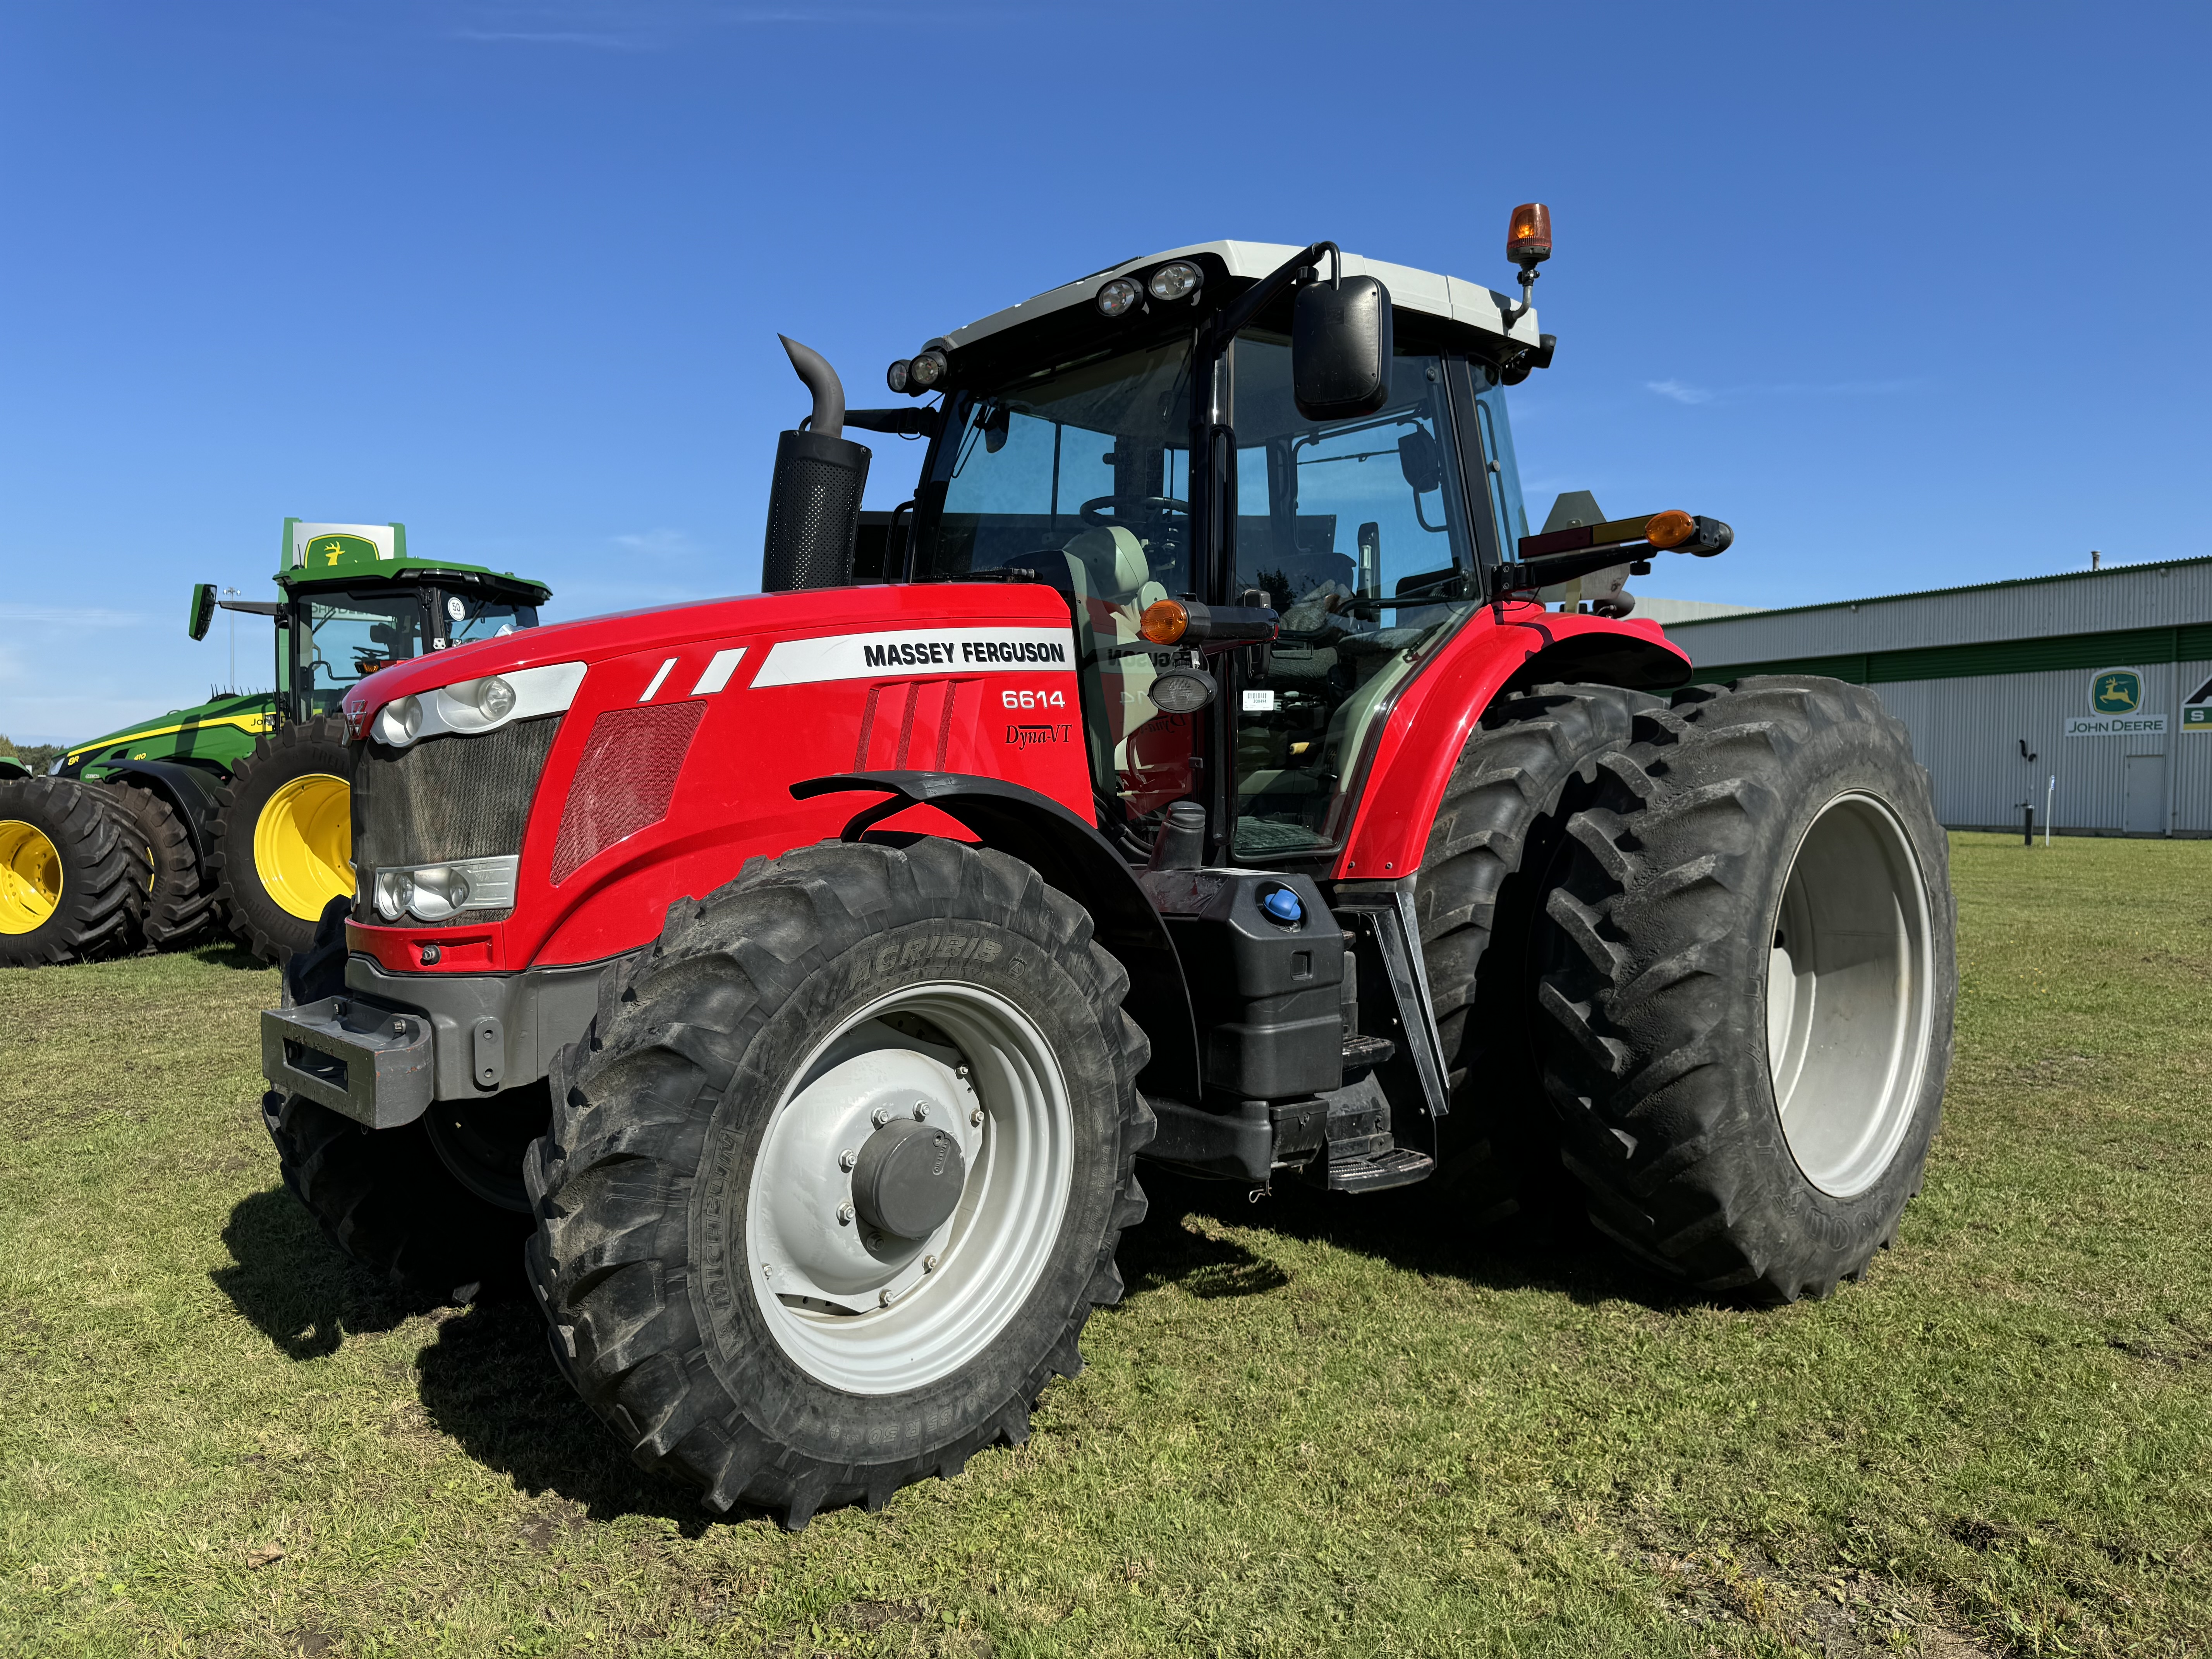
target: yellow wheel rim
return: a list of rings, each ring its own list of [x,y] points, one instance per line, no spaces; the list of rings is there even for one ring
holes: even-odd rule
[[[26,934],[44,925],[58,910],[64,885],[59,852],[49,837],[32,823],[19,820],[0,820],[0,934]]]
[[[344,779],[325,774],[310,774],[289,781],[274,793],[258,817],[254,830],[255,872],[265,890],[284,911],[304,921],[317,921],[331,898],[353,895],[356,884],[350,865],[349,784]]]

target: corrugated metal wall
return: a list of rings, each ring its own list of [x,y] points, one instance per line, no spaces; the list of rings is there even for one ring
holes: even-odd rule
[[[2039,828],[2044,820],[2046,781],[2057,776],[2052,819],[2059,831],[2212,836],[2212,731],[2182,731],[2175,712],[2177,665],[2143,665],[2145,713],[2166,714],[2170,730],[2164,737],[2066,738],[2067,718],[2087,713],[2088,674],[2076,671],[1882,684],[1871,688],[1912,732],[1915,751],[1935,781],[1938,815],[1953,828],[2011,827],[2021,822],[2021,804],[2033,794]],[[2179,665],[2179,696],[2187,696],[2212,675],[2212,661]],[[2021,739],[2038,757],[2032,764],[2021,756]]]
[[[1873,680],[1870,687],[1912,732],[1917,753],[1935,777],[1938,814],[1953,828],[2017,825],[2022,801],[2033,799],[2041,822],[2046,781],[2056,774],[2055,822],[2060,830],[2212,836],[2212,728],[2185,728],[2178,703],[2212,677],[2212,660],[2160,661],[2177,650],[2194,659],[2203,649],[2203,623],[2212,622],[2212,557],[1674,624],[1666,630],[1702,667],[2021,641],[2046,641],[2035,650],[1947,653],[1949,678],[1894,678],[1937,669],[1932,658],[1911,657],[1824,670]],[[2068,718],[2089,714],[2090,668],[1961,674],[1983,665],[2032,670],[2053,657],[2100,655],[2109,647],[2115,654],[2092,667],[2133,666],[2143,674],[2143,714],[2164,715],[2170,729],[2163,737],[2066,738]],[[2080,635],[2160,629],[2132,660],[2124,641],[2080,640]],[[2022,739],[2036,761],[2021,757]]]
[[[1864,599],[1845,604],[1668,624],[1666,630],[1699,661],[1747,661],[2100,632],[2212,621],[2212,557],[1972,588]]]

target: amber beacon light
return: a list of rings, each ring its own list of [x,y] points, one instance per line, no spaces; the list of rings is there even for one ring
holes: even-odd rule
[[[1539,202],[1517,205],[1510,215],[1507,247],[1508,259],[1523,268],[1524,274],[1535,264],[1548,259],[1553,252],[1553,236],[1548,206]]]

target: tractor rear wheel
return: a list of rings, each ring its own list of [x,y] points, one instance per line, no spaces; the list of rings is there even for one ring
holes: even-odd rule
[[[156,950],[175,948],[201,931],[210,919],[214,896],[203,889],[201,871],[184,823],[168,801],[149,790],[117,781],[89,785],[116,813],[128,823],[144,848],[150,871],[150,886],[139,935],[146,945]]]
[[[1450,1111],[1437,1125],[1440,1154],[1435,1195],[1456,1215],[1480,1223],[1504,1220],[1541,1192],[1554,1207],[1565,1197],[1534,1034],[1534,980],[1528,960],[1531,931],[1569,817],[1588,801],[1597,779],[1597,757],[1628,747],[1636,714],[1667,706],[1665,698],[1609,686],[1549,684],[1497,700],[1464,744],[1431,832],[1416,899],[1432,1003],[1449,1072]]]
[[[1117,1239],[1146,1210],[1133,1162],[1154,1126],[1135,1084],[1149,1044],[1121,1010],[1127,975],[1091,939],[1089,915],[1024,864],[995,852],[930,838],[908,846],[823,844],[758,862],[708,900],[680,902],[651,954],[606,981],[591,1033],[556,1060],[552,1126],[526,1170],[539,1218],[528,1265],[562,1370],[641,1463],[702,1486],[710,1509],[767,1508],[795,1530],[826,1504],[880,1506],[902,1486],[955,1473],[981,1447],[1026,1439],[1030,1407],[1053,1376],[1079,1370],[1078,1339],[1093,1306],[1118,1301]]]
[[[40,777],[0,781],[0,966],[57,964],[113,955],[129,948],[145,912],[148,866],[134,830],[94,787],[71,779]]]
[[[1539,929],[1547,1085],[1561,1119],[1565,1164],[1587,1189],[1592,1222],[1645,1260],[1705,1289],[1779,1301],[1826,1295],[1893,1239],[1903,1208],[1918,1188],[1948,1069],[1957,980],[1947,842],[1907,732],[1869,690],[1827,679],[1791,676],[1678,690],[1668,709],[1639,717],[1635,744],[1602,760],[1600,799],[1569,823],[1572,853]]]
[[[258,956],[277,965],[312,944],[318,920],[331,898],[352,895],[350,787],[354,763],[343,720],[333,715],[283,726],[261,738],[220,793],[209,864],[230,931]]]

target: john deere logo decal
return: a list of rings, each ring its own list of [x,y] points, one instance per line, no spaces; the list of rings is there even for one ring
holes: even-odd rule
[[[366,538],[341,534],[326,534],[315,537],[307,547],[307,564],[310,568],[333,567],[348,557],[364,557],[373,560],[378,556],[375,544]]]
[[[2142,677],[2133,670],[2101,670],[2094,679],[2090,702],[2092,712],[2099,714],[2122,715],[2134,713],[2141,705],[2142,698]]]
[[[2166,715],[2144,713],[2145,689],[2142,673],[2130,667],[2102,668],[2090,677],[2087,690],[2088,714],[2069,717],[2064,732],[2067,737],[2145,736],[2163,734],[2169,725]]]

